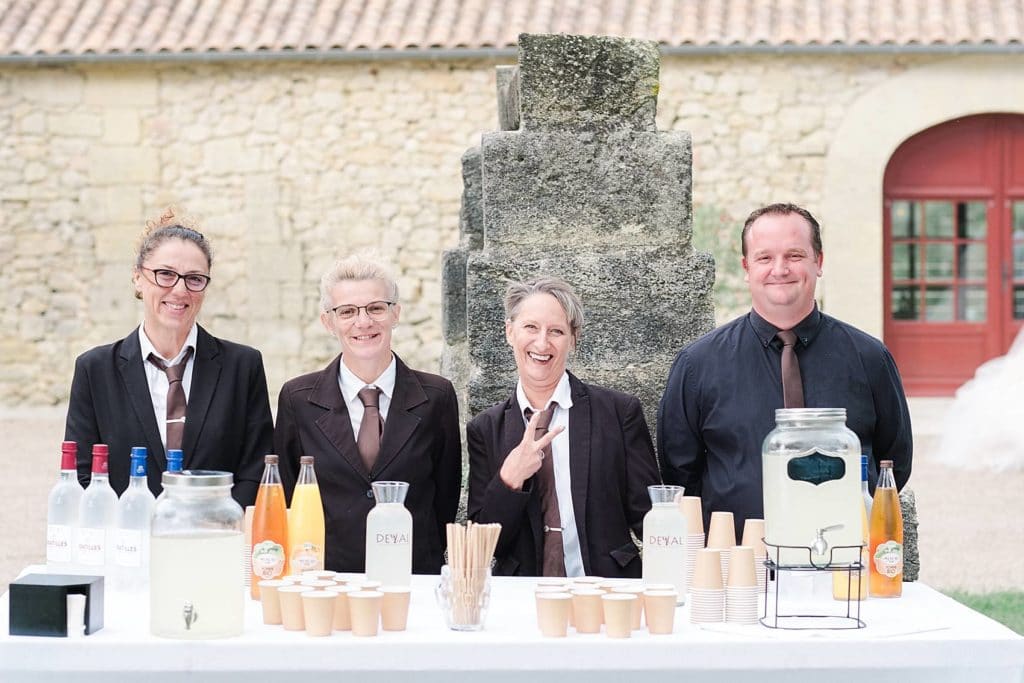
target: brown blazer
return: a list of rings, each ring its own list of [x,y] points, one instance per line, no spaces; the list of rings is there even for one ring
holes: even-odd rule
[[[414,573],[439,573],[446,544],[445,524],[454,521],[460,496],[462,462],[457,399],[452,383],[441,377],[411,369],[397,357],[395,388],[382,436],[381,451],[372,472],[367,472],[356,446],[348,412],[338,382],[340,354],[324,370],[291,379],[281,389],[274,438],[275,448],[280,457],[280,472],[289,497],[296,481],[301,455],[312,456],[325,510],[326,536],[325,567],[337,571],[361,572],[365,570],[365,518],[375,503],[370,482],[381,480],[404,481],[411,484],[405,504],[413,519],[413,569]]]
[[[585,573],[609,578],[641,576],[640,554],[630,535],[631,529],[641,537],[643,517],[651,506],[647,485],[660,483],[652,441],[638,398],[620,392],[581,382],[569,373],[573,404],[569,427],[571,490]],[[525,429],[522,411],[514,394],[507,400],[480,413],[467,426],[467,440],[470,460],[468,514],[475,522],[498,522],[503,525],[496,552],[496,575],[540,575],[542,568],[542,517],[539,497],[530,478],[521,491],[510,490],[498,475],[505,458],[521,442]]]

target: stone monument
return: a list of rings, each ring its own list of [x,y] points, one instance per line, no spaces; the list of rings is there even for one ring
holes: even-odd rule
[[[658,401],[676,351],[713,327],[714,260],[692,247],[691,172],[691,139],[685,131],[657,131],[655,121],[660,59],[654,42],[618,38],[523,34],[519,38],[519,65],[498,68],[499,131],[483,134],[480,146],[468,150],[462,159],[464,187],[458,248],[445,253],[443,283],[445,351],[442,370],[460,389],[463,410],[468,418],[512,393],[515,381],[514,359],[504,337],[503,291],[510,281],[544,274],[561,276],[575,287],[585,306],[585,327],[569,368],[584,381],[620,389],[641,398],[653,434]]]

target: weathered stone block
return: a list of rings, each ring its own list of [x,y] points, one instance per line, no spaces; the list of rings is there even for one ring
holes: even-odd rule
[[[496,69],[496,84],[498,104],[498,121],[500,130],[509,131],[518,129],[520,125],[520,98],[518,66],[498,65]]]
[[[468,253],[464,248],[444,251],[442,267],[442,332],[446,344],[452,345],[464,341],[466,337],[466,269]]]
[[[519,41],[521,127],[525,130],[607,131],[624,129],[654,132],[659,79],[660,60],[656,42],[610,37],[520,34]]]
[[[158,154],[155,150],[128,146],[118,146],[103,144],[98,144],[90,147],[88,154],[89,158],[89,174],[91,182],[98,185],[113,185],[155,183],[159,180]]]
[[[472,147],[463,154],[461,162],[462,170],[463,188],[462,201],[460,213],[460,224],[461,244],[470,249],[478,249],[483,247],[484,237],[483,195],[482,158],[480,147]]]
[[[85,104],[107,107],[113,104],[117,106],[153,106],[157,105],[158,83],[157,71],[117,68],[106,70],[90,70],[86,76],[83,99]]]

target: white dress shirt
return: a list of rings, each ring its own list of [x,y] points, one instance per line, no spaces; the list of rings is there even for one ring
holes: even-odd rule
[[[523,409],[529,407],[535,412],[545,409],[552,403],[557,404],[548,430],[561,426],[565,428],[551,443],[556,494],[559,508],[566,573],[567,578],[585,575],[573,503],[571,488],[569,431],[570,410],[573,405],[568,374],[564,373],[547,405],[540,407],[532,406],[526,397],[521,380],[517,382],[516,394],[519,405]]]
[[[356,376],[345,364],[343,357],[339,365],[339,386],[349,414],[354,437],[358,436],[364,412],[364,406],[358,395],[359,391],[368,386],[375,386],[381,390],[379,397],[379,413],[382,420],[386,423],[388,413],[395,386],[396,374],[396,361],[393,354],[391,362],[382,374],[372,382],[368,384]]]
[[[195,360],[195,350],[197,342],[197,324],[194,323],[182,347],[176,355],[170,359],[165,358],[157,351],[145,332],[143,324],[139,326],[139,337],[143,364],[150,392],[152,404],[162,443],[166,450],[166,430],[167,396],[169,384],[166,373],[154,364],[148,361],[150,353],[161,359],[168,368],[179,364],[188,349],[192,347],[193,351],[186,365],[182,380],[182,385],[187,402],[190,395],[191,382]]]

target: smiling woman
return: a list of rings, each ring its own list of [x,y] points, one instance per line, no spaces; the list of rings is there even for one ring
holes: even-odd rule
[[[184,468],[228,471],[234,475],[233,495],[242,506],[253,503],[260,478],[263,458],[272,446],[272,423],[262,358],[257,350],[213,337],[196,323],[211,280],[212,251],[206,236],[168,210],[159,220],[150,222],[139,243],[132,278],[135,296],[143,302],[142,324],[123,340],[90,350],[77,359],[70,397],[64,438],[78,442],[78,475],[83,484],[90,482],[90,454],[93,444],[102,443],[109,445],[109,479],[118,494],[128,486],[130,447],[143,446],[148,450],[147,472],[150,489],[159,494],[168,449],[184,450]]]

